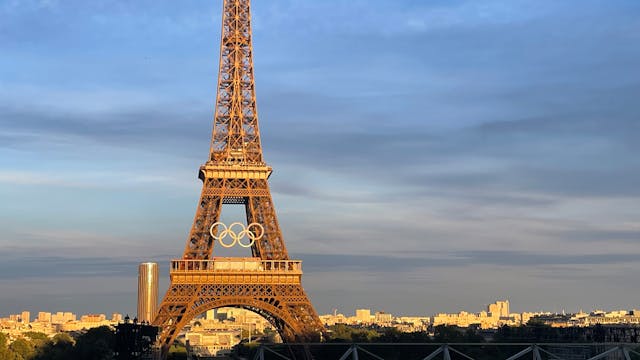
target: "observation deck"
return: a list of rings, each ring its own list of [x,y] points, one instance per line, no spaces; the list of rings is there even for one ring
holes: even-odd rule
[[[262,163],[249,163],[239,162],[235,163],[231,162],[219,164],[217,163],[208,162],[200,167],[199,177],[202,181],[206,178],[233,179],[260,179],[264,180],[268,179],[272,172],[272,168]]]
[[[176,259],[171,261],[170,276],[172,283],[206,283],[229,284],[300,284],[302,273],[302,260],[264,260],[257,258],[217,257],[212,260],[190,260]]]

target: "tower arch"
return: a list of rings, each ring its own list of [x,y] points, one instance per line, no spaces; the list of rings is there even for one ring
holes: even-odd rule
[[[297,342],[295,331],[295,321],[288,318],[286,311],[278,307],[278,304],[271,304],[261,299],[256,300],[247,298],[248,299],[240,299],[231,303],[225,300],[215,300],[206,302],[190,310],[184,314],[178,327],[183,328],[200,315],[210,310],[214,310],[222,308],[233,308],[247,310],[252,312],[260,316],[270,323],[273,328],[277,331],[283,341],[292,342]]]

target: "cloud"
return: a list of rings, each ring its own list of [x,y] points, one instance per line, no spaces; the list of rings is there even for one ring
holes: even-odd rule
[[[184,113],[176,113],[148,107],[141,110],[118,106],[113,108],[82,113],[76,113],[61,109],[33,106],[29,108],[20,109],[10,108],[6,105],[0,108],[0,123],[6,131],[20,132],[36,143],[57,142],[63,142],[70,145],[83,145],[88,141],[119,146],[128,146],[146,150],[151,143],[155,149],[162,149],[163,145],[175,144],[188,145],[192,138],[198,138],[198,121],[194,123],[194,114]],[[174,145],[174,149],[164,150],[175,153],[183,147]],[[206,133],[199,136],[204,139],[208,137]],[[197,118],[207,118],[206,114]],[[207,141],[205,140],[203,148],[206,148]]]
[[[586,227],[588,228],[574,229],[569,229],[557,232],[551,232],[551,235],[559,237],[563,239],[572,240],[582,243],[591,242],[607,243],[616,242],[626,242],[632,245],[636,245],[640,244],[640,230],[636,228],[619,229],[600,229]]]
[[[596,265],[633,263],[640,254],[633,253],[615,254],[577,254],[547,253],[516,251],[489,251],[476,250],[444,253],[424,251],[424,257],[416,257],[421,251],[412,251],[404,257],[396,256],[313,254],[300,254],[300,258],[303,259],[305,268],[311,272],[368,271],[390,273],[402,273],[420,270],[428,271],[429,268],[438,267],[473,267],[479,265],[487,265],[509,267],[537,267],[583,265]]]
[[[605,123],[599,120],[584,120],[580,118],[564,118],[560,120],[542,118],[511,121],[490,122],[445,133],[418,128],[414,131],[405,127],[397,128],[367,129],[365,124],[337,131],[325,128],[288,127],[288,123],[273,123],[266,137],[265,147],[281,161],[302,164],[306,167],[322,169],[353,178],[377,174],[373,181],[386,185],[399,180],[406,186],[435,186],[458,189],[468,187],[508,190],[537,191],[541,193],[583,196],[638,196],[636,184],[640,178],[640,166],[635,158],[625,155],[636,150],[640,141],[640,128],[634,118],[614,118]],[[4,128],[5,147],[37,150],[48,142],[71,147],[91,141],[118,147],[125,146],[147,152],[151,151],[173,156],[180,155],[193,159],[205,153],[208,136],[207,125],[201,121],[208,116],[150,109],[101,111],[83,116],[43,109],[13,110],[0,107],[0,122]],[[378,172],[381,163],[391,167],[391,172]],[[328,149],[340,156],[327,156]],[[601,162],[612,157],[615,161]],[[566,144],[576,144],[568,149]],[[182,117],[181,123],[174,120]]]
[[[51,257],[33,258],[23,257],[18,260],[12,259],[4,259],[0,268],[1,279],[5,279],[44,278],[90,277],[105,276],[135,276],[136,262],[112,259],[96,258],[61,258]],[[22,270],[16,271],[17,267]]]
[[[10,184],[20,186],[33,186],[73,188],[78,189],[107,188],[111,189],[142,188],[151,186],[155,188],[162,187],[168,187],[182,191],[187,190],[192,190],[193,186],[182,179],[162,174],[141,174],[134,172],[85,172],[79,173],[49,172],[7,171],[0,171],[0,183]]]
[[[143,259],[131,256],[103,256],[89,257],[78,254],[73,255],[73,248],[67,255],[52,246],[50,255],[45,253],[44,248],[28,249],[22,249],[8,248],[1,257],[0,272],[0,281],[59,279],[89,278],[124,277],[136,277],[138,264],[144,261],[157,262],[161,264],[163,276],[169,274],[167,265],[172,257],[161,255],[150,256]]]
[[[410,33],[431,31],[441,29],[465,27],[473,28],[498,24],[505,24],[529,21],[546,15],[550,12],[563,9],[551,2],[512,1],[508,3],[501,1],[484,1],[480,3],[472,1],[434,1],[425,3],[374,1],[354,1],[347,3],[340,1],[313,2],[309,1],[281,1],[276,3],[256,4],[254,14],[257,29],[264,31],[283,31],[294,26],[299,27],[304,35],[317,34],[343,35],[348,34],[371,33],[389,36],[400,36]],[[358,18],[357,23],[352,20]]]

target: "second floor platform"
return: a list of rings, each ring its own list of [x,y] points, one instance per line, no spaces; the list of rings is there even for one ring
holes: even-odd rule
[[[300,283],[302,272],[302,260],[263,260],[259,258],[229,257],[216,257],[210,260],[193,260],[175,259],[171,261],[170,274],[172,283],[281,283],[285,284]]]

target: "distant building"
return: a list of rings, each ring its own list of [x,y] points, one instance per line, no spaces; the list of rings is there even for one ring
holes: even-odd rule
[[[370,323],[371,323],[372,319],[371,314],[371,310],[369,309],[356,309],[356,319],[360,322],[365,324]]]
[[[200,317],[193,319],[185,328],[184,338],[186,343],[187,353],[195,356],[199,359],[211,359],[230,354],[232,348],[243,340],[251,342],[251,340],[281,342],[280,336],[274,333],[273,326],[268,320],[256,313],[246,309],[230,307],[224,307],[208,311]]]
[[[23,311],[21,314],[21,322],[24,324],[29,324],[30,322],[30,312],[28,311]]]
[[[503,300],[505,301],[495,301],[497,302],[489,305],[488,304],[487,311],[491,317],[500,318],[506,318],[510,316],[509,301],[507,300]]]
[[[156,316],[158,303],[158,267],[157,263],[143,263],[139,265],[138,282],[138,296],[137,317],[140,322],[152,322]]]
[[[56,314],[52,314],[51,317],[51,323],[54,324],[64,324],[68,322],[71,322],[76,321],[76,315],[70,312],[57,312]]]
[[[105,314],[87,314],[81,316],[81,322],[91,322],[89,323],[103,322],[107,321],[106,318]]]
[[[392,322],[393,318],[392,314],[387,313],[383,312],[376,312],[375,315],[375,323],[380,325],[383,324],[389,324]]]
[[[198,358],[209,358],[227,355],[231,352],[232,347],[240,343],[242,335],[242,330],[204,330],[198,327],[185,334],[185,338],[189,352],[196,354]]]
[[[37,317],[38,322],[45,323],[50,323],[51,321],[52,314],[49,312],[38,312],[38,319]]]
[[[63,314],[63,318],[65,322],[70,322],[75,321],[77,320],[77,316],[73,313],[69,312],[64,312]]]

